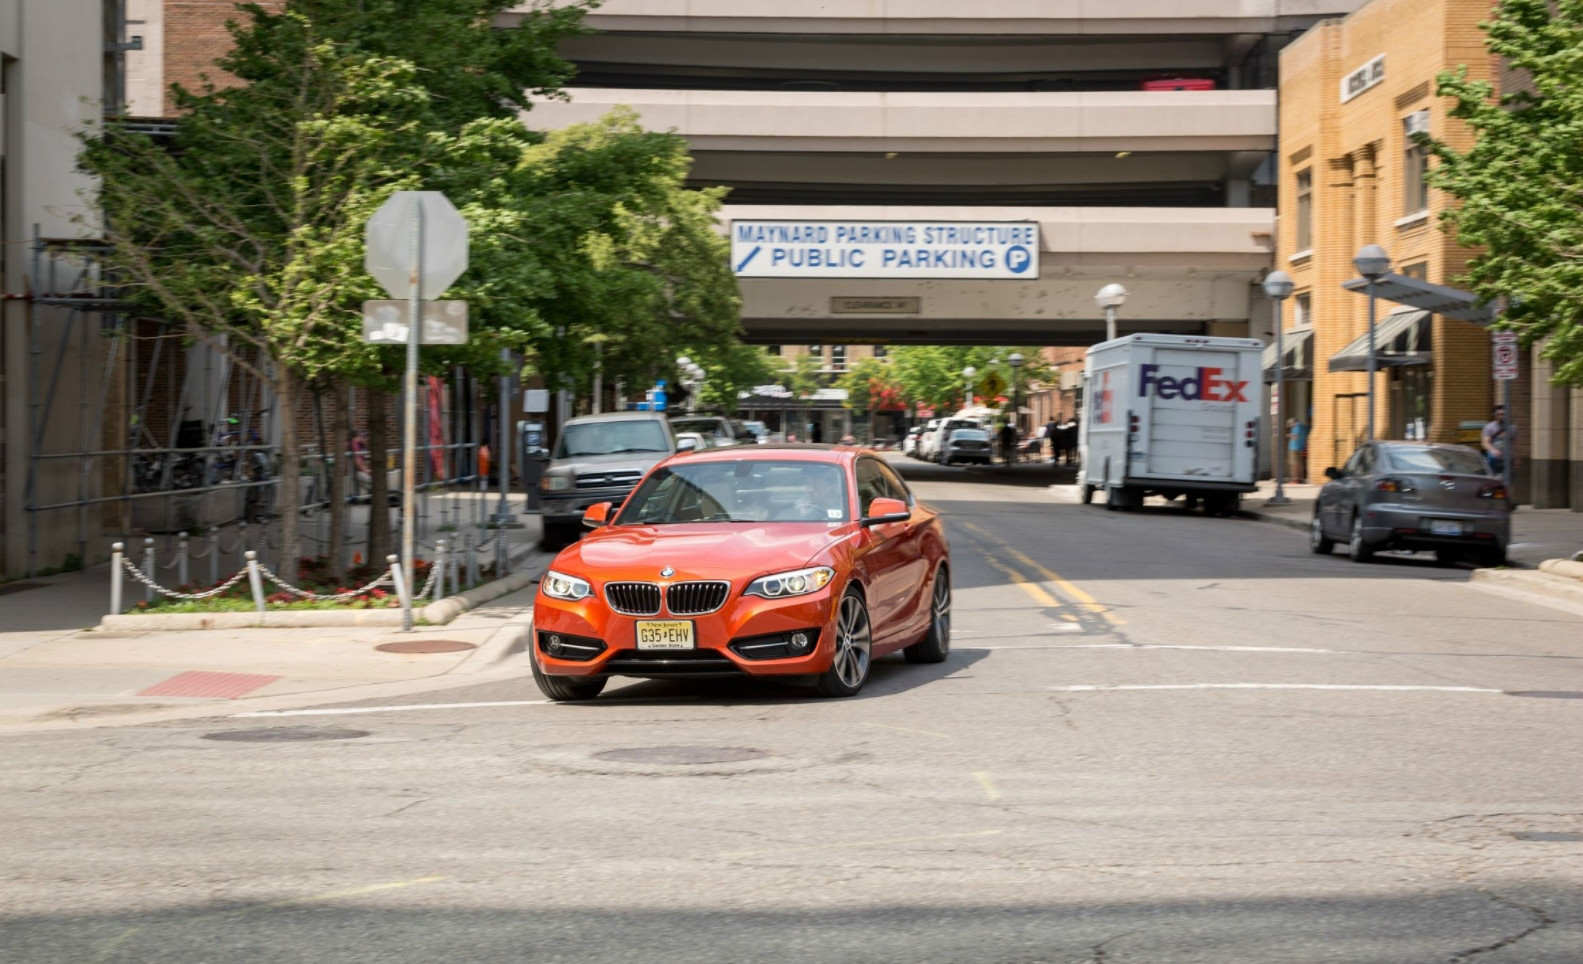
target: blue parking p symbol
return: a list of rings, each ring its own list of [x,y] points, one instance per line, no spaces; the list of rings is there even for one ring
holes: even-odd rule
[[[1012,273],[1019,274],[1023,273],[1029,269],[1033,262],[1032,254],[1026,247],[1018,245],[1008,248],[1005,257],[1005,264]]]

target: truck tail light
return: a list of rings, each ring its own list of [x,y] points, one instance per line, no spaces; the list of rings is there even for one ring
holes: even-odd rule
[[[1129,412],[1128,419],[1128,428],[1129,434],[1135,437],[1139,434],[1141,422],[1140,416],[1134,413]]]
[[[1505,486],[1499,483],[1491,483],[1481,486],[1478,494],[1480,498],[1503,500],[1509,499],[1509,494]]]
[[[1255,447],[1257,444],[1257,421],[1249,421],[1245,423],[1245,444],[1249,447]]]

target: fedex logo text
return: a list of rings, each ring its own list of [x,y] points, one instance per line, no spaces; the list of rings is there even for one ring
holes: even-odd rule
[[[1158,364],[1145,364],[1140,366],[1139,396],[1147,396],[1153,391],[1159,398],[1168,400],[1175,399],[1217,402],[1247,402],[1245,392],[1248,381],[1233,381],[1222,377],[1223,369],[1198,367],[1196,375],[1180,378],[1160,375]]]

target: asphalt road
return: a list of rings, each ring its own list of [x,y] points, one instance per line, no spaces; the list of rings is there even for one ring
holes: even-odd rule
[[[1577,964],[1583,957],[1583,702],[1583,647],[1583,618],[1470,588],[1466,572],[1403,559],[1368,567],[1309,554],[1302,532],[1157,508],[1129,514],[1056,502],[1041,488],[983,482],[994,475],[900,463],[924,496],[948,513],[956,576],[954,657],[941,667],[881,661],[861,698],[823,702],[795,689],[734,683],[629,682],[589,705],[543,705],[529,680],[436,692],[326,713],[26,735],[0,740],[0,960],[27,964],[459,962],[1215,962],[1502,962]],[[345,738],[259,742],[213,737],[268,734]]]

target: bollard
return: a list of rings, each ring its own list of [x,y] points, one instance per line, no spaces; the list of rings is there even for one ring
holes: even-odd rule
[[[189,560],[188,553],[189,545],[187,532],[183,531],[178,534],[178,586],[185,587],[189,584]]]
[[[217,528],[212,527],[208,530],[210,582],[211,586],[219,582],[219,537]]]
[[[478,562],[476,548],[474,544],[475,534],[469,532],[466,545],[467,575],[467,580],[470,585],[476,585],[479,581]]]
[[[433,602],[437,602],[443,599],[446,593],[446,567],[447,561],[446,540],[439,538],[436,542],[436,553],[431,565],[431,581],[434,588]]]
[[[144,539],[144,547],[143,570],[150,583],[157,582],[157,575],[154,542],[152,536]],[[153,602],[155,597],[153,587],[145,585],[145,598],[149,603]]]
[[[499,579],[506,575],[506,551],[505,528],[502,526],[496,530],[495,545],[495,578]]]
[[[111,561],[112,573],[110,607],[110,614],[120,614],[122,610],[122,591],[123,559],[124,543],[117,542],[112,544],[112,556]]]
[[[451,589],[450,594],[454,596],[462,592],[460,583],[461,575],[462,557],[459,551],[454,548],[448,559],[448,565],[447,572],[451,580]]]
[[[390,554],[386,558],[399,601],[406,614],[403,621],[407,624],[405,628],[410,632],[410,615],[411,601],[405,581],[403,568],[400,564],[399,557],[394,554]]]
[[[261,614],[265,613],[265,598],[262,583],[262,579],[257,560],[257,553],[251,549],[244,553],[248,573],[249,581],[257,612]]]

